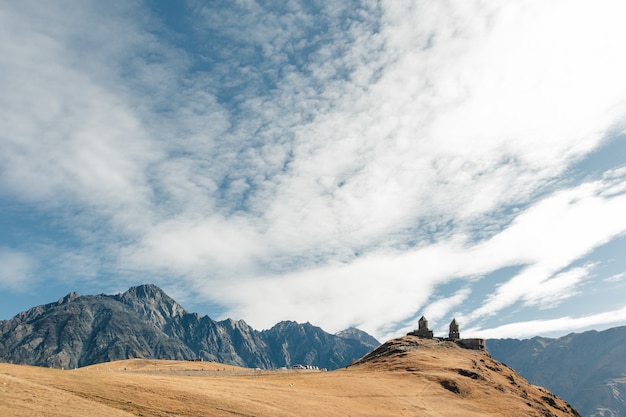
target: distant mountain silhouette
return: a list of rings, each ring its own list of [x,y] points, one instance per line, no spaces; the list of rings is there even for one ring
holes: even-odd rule
[[[532,383],[546,387],[562,398],[571,403],[584,417],[609,417],[626,416],[626,327],[618,327],[602,331],[590,331],[577,334],[573,333],[557,339],[538,337],[526,340],[508,339],[487,339],[487,349],[494,358],[505,363],[513,368]]]
[[[208,317],[188,312],[155,285],[140,285],[118,295],[95,295],[79,296],[73,292],[54,303],[38,306],[0,323],[0,361],[61,368],[73,368],[98,363],[130,358],[176,359],[201,359],[248,367],[271,368],[299,364],[331,369],[345,366],[372,350],[372,339],[364,337],[365,343],[356,338],[330,334],[308,323],[282,322],[265,331],[254,330],[242,320],[215,321]]]
[[[372,350],[376,348],[380,345],[380,342],[372,336],[365,332],[359,329],[351,327],[342,331],[335,333],[335,335],[343,338],[349,340],[353,340],[361,343],[371,347]]]

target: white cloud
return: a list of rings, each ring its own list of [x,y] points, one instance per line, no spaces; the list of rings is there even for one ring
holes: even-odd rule
[[[0,247],[0,288],[8,289],[19,292],[26,292],[30,290],[30,286],[36,281],[34,274],[38,262],[26,253],[21,252],[5,247]]]
[[[439,328],[443,328],[442,325],[446,325],[446,332],[449,321],[449,313],[451,313],[452,309],[459,307],[470,297],[472,291],[468,288],[463,288],[452,295],[442,298],[430,303],[425,307],[423,315],[434,323],[439,322]],[[410,330],[406,328],[398,330],[403,333]],[[415,323],[413,328],[417,327]]]
[[[57,10],[49,5],[38,5],[38,13],[29,13],[24,10],[9,10],[5,7],[0,17],[6,41],[0,47],[0,67],[5,75],[0,82],[3,93],[0,102],[3,131],[0,137],[4,151],[1,157],[0,186],[17,199],[37,202],[55,210],[64,206],[72,206],[96,210],[89,215],[105,215],[124,227],[136,228],[143,218],[138,213],[144,210],[152,192],[146,184],[145,168],[158,154],[158,149],[149,141],[140,122],[124,97],[119,95],[99,78],[107,75],[106,65],[98,72],[87,72],[91,64],[80,61],[83,50],[75,48],[79,29],[84,29],[95,16],[88,15],[89,7],[77,7],[71,12]],[[48,19],[56,22],[58,26],[47,24]],[[30,8],[25,3],[14,8]]]
[[[621,273],[615,274],[605,279],[606,282],[618,282],[626,280],[626,272]]]
[[[264,328],[284,318],[315,322],[333,331],[356,324],[378,335],[393,333],[427,305],[437,286],[455,279],[468,279],[468,288],[432,304],[427,311],[438,318],[469,300],[472,287],[483,276],[506,266],[520,266],[519,274],[489,291],[485,304],[464,316],[469,322],[483,320],[518,302],[541,309],[554,306],[573,294],[587,276],[587,267],[573,268],[574,261],[626,231],[623,168],[607,172],[603,179],[565,188],[567,168],[601,144],[607,132],[626,116],[626,59],[622,53],[626,30],[620,19],[625,9],[620,1],[557,1],[549,3],[528,0],[517,2],[439,2],[364,4],[361,13],[348,6],[326,6],[318,16],[287,5],[285,10],[266,10],[255,2],[240,3],[235,9],[209,10],[194,4],[190,35],[193,45],[160,36],[160,23],[134,7],[115,2],[103,15],[100,5],[78,2],[62,8],[49,5],[33,14],[29,6],[2,6],[0,32],[10,40],[0,45],[2,141],[0,191],[11,199],[36,202],[62,219],[84,247],[79,253],[86,266],[176,281],[228,309],[227,313]],[[223,37],[203,50],[208,34]],[[326,30],[316,30],[322,18]]]
[[[541,282],[538,286],[533,287],[526,291],[523,297],[525,305],[530,306],[537,306],[543,309],[553,308],[566,299],[570,298],[579,293],[577,287],[583,280],[588,277],[591,265],[572,269],[554,276]]]
[[[516,218],[509,228],[482,245],[496,258],[509,263],[531,264],[509,281],[501,285],[488,298],[482,306],[472,313],[473,318],[492,315],[519,300],[525,299],[527,303],[534,304],[547,300],[543,295],[548,287],[555,285],[564,289],[568,282],[577,283],[587,272],[583,269],[576,269],[555,277],[560,271],[595,248],[626,232],[626,220],[619,214],[626,209],[626,194],[608,198],[600,197],[602,191],[611,187],[612,183],[597,182],[584,184],[573,189],[560,191],[538,203]]]
[[[519,301],[543,309],[551,308],[576,294],[577,288],[588,276],[593,264],[567,269],[574,262],[601,245],[626,232],[626,222],[619,213],[626,212],[626,195],[601,197],[602,190],[612,187],[612,182],[595,182],[556,192],[519,214],[512,224],[490,239],[479,243],[458,239],[403,251],[391,251],[366,255],[348,263],[327,265],[281,276],[259,277],[248,280],[236,280],[216,291],[212,288],[215,299],[230,307],[226,314],[245,318],[254,325],[266,328],[276,321],[289,318],[314,322],[333,331],[356,324],[381,337],[406,330],[402,323],[420,311],[425,311],[431,320],[442,318],[449,310],[465,301],[470,293],[468,288],[449,298],[429,303],[437,285],[456,279],[466,279],[475,284],[480,277],[507,266],[524,265],[520,272],[501,285],[474,311],[459,316],[468,326],[492,316]]]
[[[396,36],[395,30],[409,30],[394,20],[388,21],[382,33],[388,40],[388,47],[378,61],[383,67],[381,78],[366,91],[347,95],[337,102],[335,111],[319,115],[311,125],[297,132],[294,158],[271,199],[266,199],[265,217],[286,242],[297,241],[292,231],[298,230],[298,247],[308,242],[312,248],[322,243],[353,246],[355,242],[375,244],[427,216],[439,217],[443,221],[469,221],[498,209],[503,204],[525,203],[535,193],[559,175],[572,161],[599,144],[606,129],[624,113],[623,101],[618,72],[610,72],[611,81],[602,85],[597,100],[576,99],[558,74],[566,68],[548,62],[542,67],[528,67],[547,57],[575,47],[581,35],[573,36],[575,24],[555,28],[554,34],[542,26],[542,33],[535,33],[534,10],[524,10],[520,17],[512,10],[495,10],[493,16],[483,15],[481,10],[471,12],[475,21],[464,21],[463,9],[452,14],[433,2],[413,14],[406,10],[388,18],[411,22],[414,32]],[[569,71],[584,85],[592,85],[599,72],[582,71],[573,63]],[[598,69],[614,57],[611,44],[593,50]],[[587,36],[600,37],[621,35],[619,24]],[[465,23],[463,36],[451,36],[458,22],[443,16],[455,16]],[[415,44],[432,36],[438,40],[432,48],[418,49]],[[517,43],[530,42],[521,53],[505,43],[513,38]],[[512,30],[506,21],[512,16],[519,20]],[[626,59],[610,63],[626,70]],[[591,49],[581,49],[580,53],[588,60]],[[573,119],[566,123],[560,122],[561,114]],[[580,117],[591,112],[602,114],[597,117]],[[540,82],[554,87],[549,89],[533,84]],[[584,5],[577,3],[578,13],[583,13]],[[432,16],[444,19],[444,25],[438,20],[431,22]],[[593,12],[589,18],[604,19]],[[555,72],[543,73],[541,68],[549,68]],[[490,17],[494,23],[491,27],[486,23]],[[517,80],[527,80],[521,86]]]
[[[509,323],[495,328],[484,329],[476,328],[469,329],[466,333],[469,336],[488,338],[520,338],[554,334],[555,333],[562,334],[569,331],[579,331],[591,329],[600,326],[605,327],[611,325],[618,325],[626,321],[626,307],[622,309],[584,316],[573,317],[568,316],[551,319],[526,321]]]
[[[177,219],[163,222],[153,227],[143,238],[141,245],[134,245],[123,249],[121,256],[122,263],[131,268],[140,270],[153,269],[167,272],[178,276],[183,275],[206,278],[206,272],[210,271],[224,275],[231,274],[241,275],[249,272],[252,256],[262,256],[267,250],[260,246],[258,237],[250,228],[245,218],[232,218],[226,219],[215,216],[205,218],[189,219]],[[240,227],[236,227],[237,222],[241,223]]]

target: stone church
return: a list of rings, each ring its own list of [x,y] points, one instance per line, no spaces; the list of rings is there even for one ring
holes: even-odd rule
[[[484,339],[477,338],[463,339],[460,336],[459,324],[454,317],[452,321],[449,325],[449,333],[447,338],[434,337],[433,331],[428,328],[428,321],[423,315],[418,322],[418,329],[408,333],[407,335],[415,336],[426,339],[433,339],[442,342],[450,341],[456,343],[461,347],[468,349],[479,350],[485,350],[485,343]]]

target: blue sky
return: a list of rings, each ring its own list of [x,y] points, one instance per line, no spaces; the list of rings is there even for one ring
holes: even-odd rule
[[[157,283],[187,309],[214,317],[243,319],[259,330],[285,319],[310,322],[332,332],[355,325],[382,339],[406,333],[423,313],[438,333],[456,316],[464,335],[488,337],[530,337],[626,325],[626,81],[626,27],[622,21],[626,8],[622,1],[415,1],[275,2],[125,1],[106,2],[61,0],[53,2],[1,2],[0,12],[0,320],[76,290],[79,294],[116,293],[141,283]]]

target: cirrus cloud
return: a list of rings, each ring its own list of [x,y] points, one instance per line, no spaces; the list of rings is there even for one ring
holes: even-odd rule
[[[621,142],[626,111],[625,60],[622,53],[626,30],[619,20],[625,10],[620,1],[434,2],[403,3],[356,1],[337,6],[294,1],[280,6],[252,0],[214,7],[189,0],[164,13],[165,4],[73,2],[36,6],[28,2],[0,6],[0,34],[11,41],[0,45],[1,116],[0,201],[17,205],[9,219],[50,250],[28,253],[35,272],[47,277],[62,272],[67,282],[94,286],[94,276],[103,276],[101,290],[149,280],[174,288],[196,306],[217,305],[222,315],[232,315],[264,328],[283,318],[311,321],[333,331],[355,324],[381,337],[406,330],[422,310],[441,321],[454,314],[477,332],[498,327],[497,316],[517,308],[519,314],[545,314],[548,320],[577,296],[585,285],[618,283],[594,275],[607,260],[586,258],[624,234],[624,159],[585,171],[585,157]],[[27,245],[17,231],[0,242],[17,254]],[[514,273],[490,283],[490,273],[511,267]],[[26,205],[38,205],[36,222],[27,217]],[[56,266],[45,273],[38,265]]]

